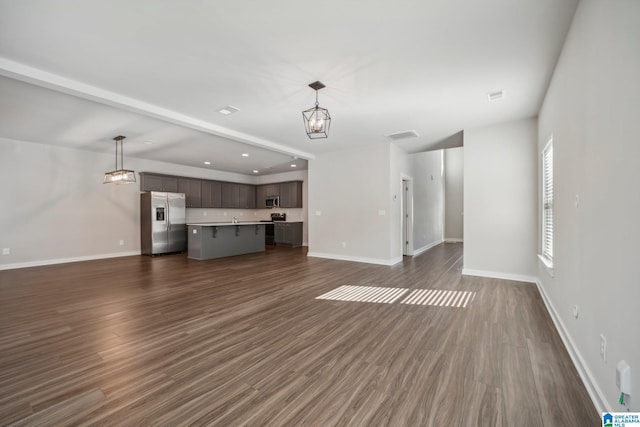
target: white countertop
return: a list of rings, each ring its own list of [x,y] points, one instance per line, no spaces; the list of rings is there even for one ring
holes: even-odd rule
[[[248,221],[240,221],[236,223],[230,222],[214,222],[192,223],[187,223],[188,226],[232,226],[255,225],[261,225],[270,224],[270,222]]]

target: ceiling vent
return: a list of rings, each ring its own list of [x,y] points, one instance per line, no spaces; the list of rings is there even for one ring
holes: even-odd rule
[[[504,96],[504,91],[502,90],[498,91],[496,91],[494,92],[488,93],[488,97],[489,101],[494,101],[502,99]]]
[[[385,135],[384,136],[394,141],[411,138],[415,138],[420,136],[419,135],[415,130],[406,130],[408,131],[404,131]]]

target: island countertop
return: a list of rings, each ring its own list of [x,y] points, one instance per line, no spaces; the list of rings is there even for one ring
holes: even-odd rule
[[[255,225],[260,225],[271,224],[272,222],[248,221],[240,221],[236,223],[230,222],[213,222],[191,223],[187,223],[187,226],[199,226],[203,227],[224,226],[232,226]]]

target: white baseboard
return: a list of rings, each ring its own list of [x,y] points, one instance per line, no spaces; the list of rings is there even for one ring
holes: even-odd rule
[[[543,301],[571,359],[598,413],[597,416],[615,407],[608,402],[604,394],[597,384],[587,365],[575,345],[557,312],[548,297],[540,281],[536,281],[537,287],[542,297]]]
[[[444,240],[445,242],[452,243],[463,243],[463,239],[461,238],[455,238],[445,237]]]
[[[500,279],[533,283],[537,283],[537,277],[533,276],[505,273],[489,271],[477,270],[462,268],[462,274],[464,275],[484,277]]]
[[[313,257],[346,261],[374,264],[380,265],[391,266],[396,264],[402,262],[402,257],[397,258],[390,260],[379,259],[360,257],[351,256],[316,252],[308,252],[307,255],[309,257]]]
[[[413,250],[413,251],[410,256],[416,256],[421,254],[443,242],[443,240],[439,239],[424,246],[418,249]]]
[[[66,263],[84,261],[102,259],[121,257],[129,256],[140,255],[141,251],[132,251],[128,252],[122,252],[106,254],[101,254],[77,257],[64,258],[44,260],[33,261],[0,265],[0,270],[5,270],[22,268],[42,266]]]

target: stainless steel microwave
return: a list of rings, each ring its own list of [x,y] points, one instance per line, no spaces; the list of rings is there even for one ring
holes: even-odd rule
[[[280,205],[279,200],[279,196],[267,196],[265,200],[265,207],[272,208],[279,207]]]

